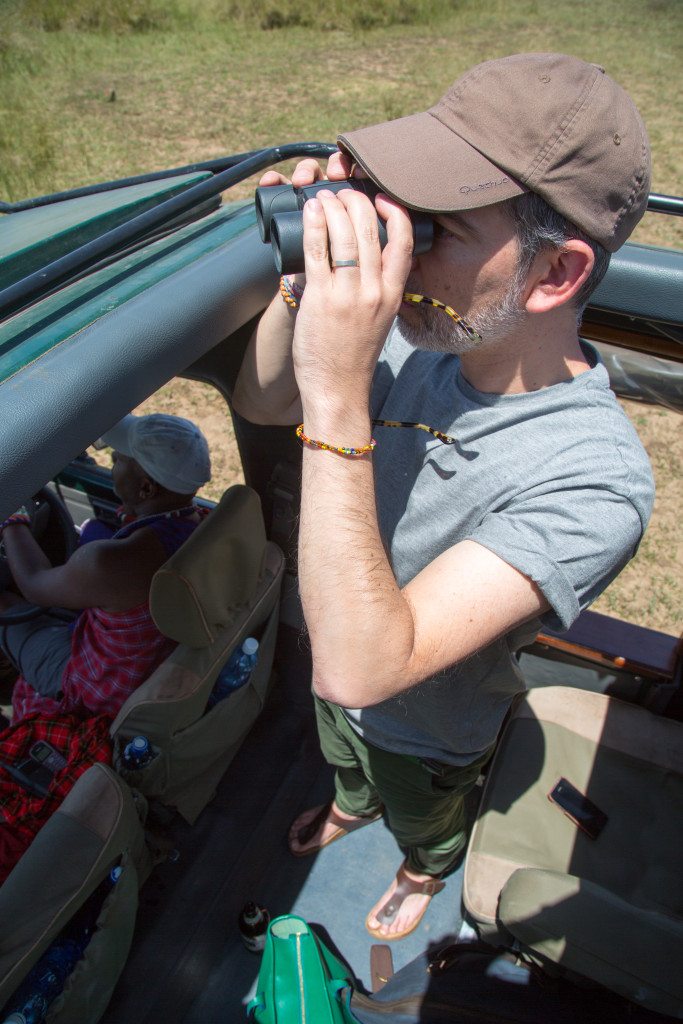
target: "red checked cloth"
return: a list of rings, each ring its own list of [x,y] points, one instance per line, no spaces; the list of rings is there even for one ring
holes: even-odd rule
[[[47,715],[59,715],[64,713],[107,714],[113,719],[126,700],[152,672],[176,647],[175,642],[162,635],[154,624],[147,603],[124,612],[107,612],[100,608],[90,608],[81,613],[75,625],[72,638],[72,652],[62,679],[62,699],[58,701],[40,695],[20,676],[13,692],[13,720],[18,721],[34,711]]]
[[[83,715],[107,714],[114,718],[127,699],[173,651],[176,644],[159,632],[152,618],[147,602],[122,612],[109,612],[100,607],[92,607],[83,611],[74,625],[71,644],[71,654],[61,681],[62,697],[57,700],[40,695],[20,676],[13,690],[13,718],[16,722],[34,712],[54,716],[71,712]],[[141,527],[153,530],[163,545],[169,558],[196,529],[197,523],[182,512],[199,513],[201,520],[210,512],[206,509],[190,506],[186,510],[133,521],[123,526],[114,537],[122,539]]]
[[[0,766],[0,885],[28,847],[39,830],[59,806],[78,778],[95,762],[112,763],[112,747],[109,734],[110,718],[103,715],[85,719],[70,714],[51,719],[42,715],[34,714],[0,732],[0,761],[15,764],[28,757],[30,748],[39,739],[49,743],[67,759],[67,765],[54,775],[47,797],[37,796],[27,791]]]

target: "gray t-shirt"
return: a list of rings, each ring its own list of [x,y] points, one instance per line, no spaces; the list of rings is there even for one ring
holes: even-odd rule
[[[477,541],[537,583],[552,608],[542,619],[527,623],[462,663],[375,707],[344,711],[352,725],[370,743],[384,749],[463,765],[473,760],[493,743],[514,694],[524,687],[513,653],[533,640],[541,625],[565,630],[618,573],[636,551],[652,509],[654,489],[650,465],[636,433],[610,390],[607,372],[592,347],[584,347],[592,368],[573,379],[531,393],[503,395],[478,392],[463,378],[458,357],[413,349],[394,325],[381,356],[373,384],[372,415],[378,418],[426,423],[459,440],[448,446],[417,429],[373,428],[378,444],[373,456],[380,530],[398,584],[403,587],[443,551],[463,540]],[[458,629],[458,623],[444,619],[443,630]]]

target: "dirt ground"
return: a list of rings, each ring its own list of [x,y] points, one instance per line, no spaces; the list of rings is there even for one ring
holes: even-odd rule
[[[652,520],[636,557],[593,605],[594,610],[639,623],[664,632],[680,635],[683,625],[683,542],[680,520],[683,492],[683,420],[676,412],[631,401],[623,401],[622,405],[638,432],[651,460],[656,480],[657,494]],[[200,425],[209,440],[213,466],[213,479],[201,494],[216,501],[227,487],[244,479],[229,413],[223,398],[211,385],[177,378],[143,403],[138,412],[166,412],[186,416]],[[108,455],[104,452],[92,452],[102,464],[108,464]]]

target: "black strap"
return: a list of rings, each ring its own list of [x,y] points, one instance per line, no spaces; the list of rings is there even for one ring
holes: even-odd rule
[[[295,575],[297,571],[297,546],[300,503],[300,466],[286,460],[281,460],[276,465],[267,488],[272,501],[272,517],[270,533],[270,539],[277,543],[285,555],[287,571]]]

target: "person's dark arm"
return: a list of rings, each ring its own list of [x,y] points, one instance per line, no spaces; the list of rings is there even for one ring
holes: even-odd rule
[[[126,540],[94,541],[76,550],[65,565],[53,567],[26,525],[13,525],[6,528],[3,535],[4,546],[12,576],[26,600],[43,607],[60,607],[75,609],[100,606],[112,610],[124,610],[147,601],[153,573],[162,565],[166,557],[163,547],[155,535],[148,530],[140,530]]]

